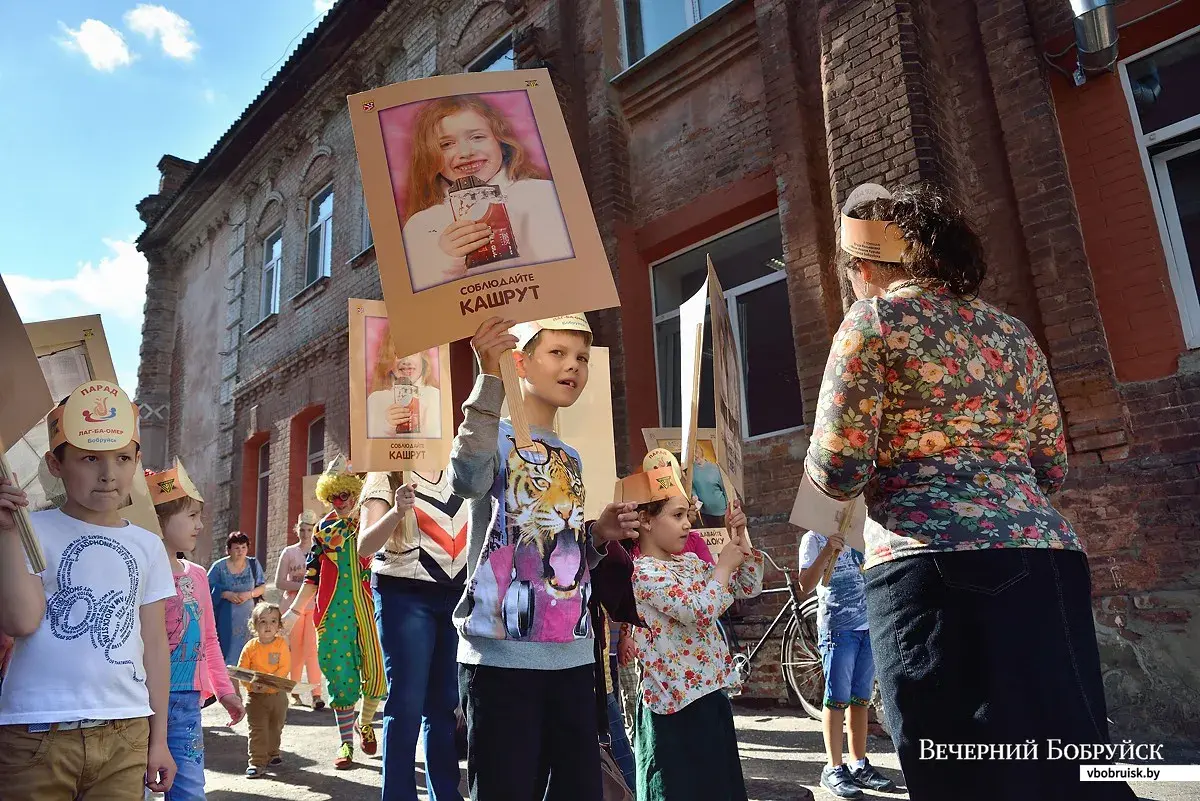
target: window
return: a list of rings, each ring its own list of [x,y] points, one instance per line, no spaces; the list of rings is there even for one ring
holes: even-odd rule
[[[374,244],[373,233],[370,222],[367,205],[365,198],[365,188],[362,186],[360,178],[361,238],[362,246],[361,250],[365,251]]]
[[[1168,265],[1173,290],[1180,312],[1186,347],[1200,348],[1200,144],[1200,94],[1193,89],[1200,80],[1200,33],[1193,31],[1123,61],[1120,68],[1142,159],[1148,178]]]
[[[727,4],[731,0],[623,0],[623,14],[628,63],[632,64],[657,50],[674,38]]]
[[[309,424],[307,435],[307,466],[306,475],[316,475],[324,472],[325,462],[325,417],[320,417]]]
[[[332,253],[332,219],[334,198],[332,183],[314,196],[309,202],[308,221],[308,242],[306,270],[306,286],[320,279],[331,275]]]
[[[710,254],[723,287],[741,357],[743,373],[743,429],[752,439],[803,427],[803,412],[782,251],[782,235],[778,215],[774,213],[653,265],[652,271],[661,420],[666,427],[682,425],[679,305],[702,287]],[[701,370],[699,426],[715,426],[711,325],[706,324]]]
[[[278,312],[280,283],[280,271],[282,260],[282,232],[280,228],[266,238],[263,245],[263,259],[260,292],[260,319],[264,319],[269,316]]]
[[[470,72],[506,71],[515,69],[515,56],[511,36],[506,36],[500,42],[470,65],[466,71]]]
[[[258,457],[258,470],[256,508],[256,521],[255,552],[261,564],[265,565],[268,543],[267,537],[268,529],[270,460],[269,441],[259,446]]]

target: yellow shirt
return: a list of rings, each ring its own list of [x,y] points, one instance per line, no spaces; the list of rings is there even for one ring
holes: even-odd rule
[[[286,678],[290,673],[290,651],[283,635],[279,635],[269,644],[264,644],[256,638],[251,638],[244,647],[237,666],[258,672]],[[263,691],[268,694],[276,694],[278,690],[266,687]],[[243,682],[248,692],[257,690],[251,690],[251,683]]]

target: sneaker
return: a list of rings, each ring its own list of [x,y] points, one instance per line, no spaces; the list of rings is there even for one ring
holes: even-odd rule
[[[282,765],[284,761],[281,756],[276,756],[271,758],[268,764],[269,766],[274,767]]]
[[[326,704],[320,696],[314,696],[313,701],[312,708],[315,710],[321,710],[325,708]]]
[[[891,792],[896,791],[896,784],[881,774],[866,759],[864,767],[851,769],[850,774],[854,783],[860,787],[868,789]]]
[[[294,706],[304,706],[303,702],[299,694],[293,693],[291,697]]]
[[[820,781],[821,786],[838,798],[851,799],[859,799],[863,797],[862,791],[856,786],[846,765],[842,764],[835,767],[827,765],[822,770]]]
[[[251,766],[247,768],[245,776],[249,779],[256,779],[264,776],[262,769],[254,766]]]
[[[350,769],[353,765],[353,745],[350,743],[342,743],[339,749],[338,754],[334,761],[334,768],[337,770],[345,770]]]
[[[378,749],[376,735],[370,722],[362,724],[359,728],[359,732],[361,741],[361,749],[364,754],[369,756],[376,754]]]

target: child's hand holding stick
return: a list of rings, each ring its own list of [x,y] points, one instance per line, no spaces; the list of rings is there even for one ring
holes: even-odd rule
[[[853,504],[845,504],[842,509],[838,512],[839,526],[837,540],[840,544],[834,548],[821,580],[822,585],[828,586],[837,561],[843,548],[845,538],[853,521]]]
[[[509,418],[512,424],[517,448],[521,449],[533,447],[533,442],[528,421],[525,413],[519,377],[513,356],[513,351],[517,344],[517,338],[508,331],[516,322],[500,318],[491,318],[483,323],[470,342],[478,360],[481,373],[502,378],[508,403]]]
[[[15,526],[19,534],[33,573],[37,574],[46,570],[45,557],[31,524],[27,510],[28,502],[26,495],[18,486],[16,477],[11,470],[5,456],[7,446],[0,440],[0,528],[10,528]]]

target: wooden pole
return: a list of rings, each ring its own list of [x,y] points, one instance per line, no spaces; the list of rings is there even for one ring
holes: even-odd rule
[[[47,567],[44,554],[32,527],[27,508],[19,507],[12,512],[25,552],[34,573],[42,573]],[[6,445],[0,440],[0,480],[16,485],[16,478],[9,465],[6,458]]]
[[[853,503],[847,503],[839,513],[839,528],[838,533],[843,539],[847,533],[853,519]],[[821,585],[828,586],[842,549],[839,548],[834,551],[822,577]]]
[[[525,412],[520,382],[515,363],[512,350],[508,350],[501,355],[500,362],[501,373],[508,405],[509,416],[513,429],[517,448],[522,449],[533,447],[533,441],[528,420]]]

